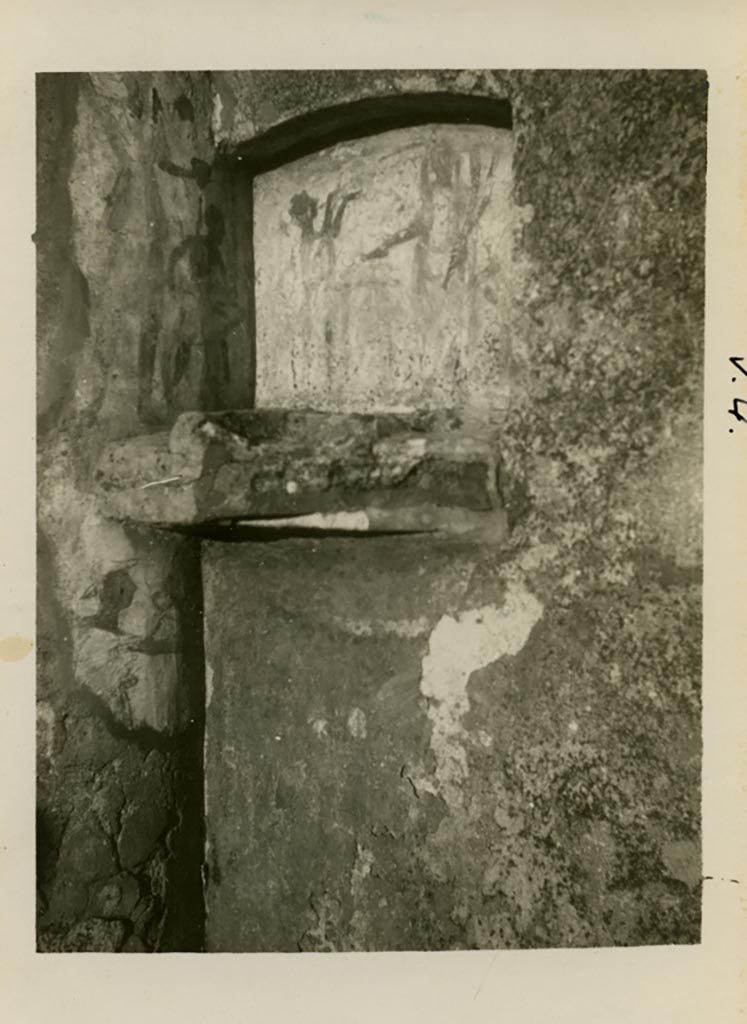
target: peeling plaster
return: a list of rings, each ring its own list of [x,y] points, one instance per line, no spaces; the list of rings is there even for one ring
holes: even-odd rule
[[[205,673],[206,707],[210,706],[213,697],[214,687],[214,671],[210,663],[208,662],[205,667]]]
[[[365,950],[366,946],[366,934],[368,923],[367,916],[363,909],[366,893],[366,881],[370,876],[375,860],[373,852],[356,842],[356,855],[350,878],[350,892],[355,909],[351,918],[350,927],[354,949]]]
[[[316,737],[320,739],[328,736],[328,726],[329,724],[325,718],[317,718],[310,722],[313,731]]]
[[[360,739],[364,739],[367,734],[367,722],[365,713],[359,707],[354,707],[350,713],[347,720],[347,727],[350,734],[353,738]]]
[[[344,511],[328,513],[314,513],[303,515],[287,517],[277,517],[269,519],[261,519],[239,520],[241,524],[259,528],[278,529],[296,528],[324,530],[330,531],[335,530],[357,532],[364,532],[370,529],[369,517],[365,511]]]
[[[503,656],[514,656],[521,650],[542,614],[542,605],[520,582],[510,581],[502,606],[487,605],[465,611],[454,617],[447,615],[442,617],[431,632],[427,655],[423,658],[420,691],[429,700],[427,713],[432,726],[431,747],[436,760],[436,773],[440,794],[450,808],[457,809],[463,806],[462,786],[468,774],[468,767],[464,739],[468,736],[461,722],[470,705],[467,688],[471,674]]]
[[[220,138],[223,125],[223,116],[222,118],[224,104],[220,92],[216,90],[213,95],[213,103],[211,121],[211,127],[214,138]]]
[[[412,619],[391,620],[381,619],[354,619],[335,617],[333,621],[337,627],[354,636],[367,637],[386,635],[393,635],[406,638],[414,638],[423,635],[429,631],[430,623],[426,617],[422,616]]]

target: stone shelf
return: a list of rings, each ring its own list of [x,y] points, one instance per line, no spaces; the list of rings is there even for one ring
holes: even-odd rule
[[[467,429],[455,412],[347,414],[265,409],[224,413],[183,413],[170,431],[134,438],[108,446],[97,468],[101,510],[111,518],[164,527],[196,527],[206,524],[237,524],[263,529],[341,532],[431,532],[499,542],[506,536],[506,522],[497,488],[497,450],[495,438]]]

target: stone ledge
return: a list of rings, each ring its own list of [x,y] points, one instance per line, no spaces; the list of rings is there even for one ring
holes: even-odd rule
[[[169,528],[234,522],[261,527],[345,530],[349,521],[370,532],[476,533],[497,541],[505,536],[505,518],[497,488],[497,449],[494,437],[465,429],[458,414],[450,411],[421,413],[345,414],[266,409],[225,413],[184,413],[177,419],[171,431],[133,438],[107,447],[97,469],[101,510],[109,517]]]

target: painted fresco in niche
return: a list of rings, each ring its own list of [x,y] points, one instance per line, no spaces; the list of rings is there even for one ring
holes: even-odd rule
[[[429,125],[394,131],[338,145],[259,176],[255,182],[255,250],[257,326],[257,405],[348,411],[451,407],[473,410],[504,408],[508,400],[509,339],[507,335],[511,241],[511,131],[479,126]]]

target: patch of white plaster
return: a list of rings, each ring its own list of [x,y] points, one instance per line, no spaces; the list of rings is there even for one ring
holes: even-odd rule
[[[314,733],[317,738],[322,738],[328,736],[328,723],[326,719],[322,718],[312,719],[310,724]]]
[[[37,751],[47,758],[51,757],[55,747],[55,738],[57,731],[57,718],[54,709],[50,703],[43,701],[37,703]]]
[[[374,454],[378,457],[387,456],[391,458],[396,455],[406,460],[410,459],[415,460],[422,459],[426,454],[428,442],[425,437],[407,437],[403,438],[395,437],[382,440],[374,444],[373,448]]]
[[[364,739],[367,734],[367,722],[365,713],[359,707],[354,707],[350,713],[347,720],[347,727],[350,734],[353,738],[360,739]]]
[[[455,617],[448,615],[442,617],[431,632],[428,651],[423,660],[420,691],[428,700],[428,716],[431,722],[431,748],[435,757],[439,793],[451,809],[463,807],[462,787],[469,771],[464,741],[467,735],[461,721],[469,709],[468,685],[471,674],[503,656],[514,656],[522,649],[533,627],[541,618],[543,607],[519,580],[510,580],[503,604],[499,606],[488,605],[465,611]]]
[[[422,793],[427,793],[433,796],[438,796],[438,787],[420,765],[413,765],[408,771],[406,776],[407,780],[411,785],[415,793],[419,798]]]
[[[372,867],[374,863],[374,854],[369,850],[356,841],[356,856],[350,878],[350,892],[354,907],[354,911],[351,917],[350,926],[352,941],[352,949],[364,950],[367,926],[367,916],[365,910],[365,880],[370,876]]]
[[[352,635],[364,637],[387,635],[394,635],[407,638],[415,638],[428,632],[431,624],[429,620],[423,616],[412,619],[389,620],[383,619],[350,619],[335,616],[333,621],[337,627]]]
[[[211,121],[211,126],[213,135],[216,139],[221,137],[223,125],[222,121],[223,103],[220,93],[216,90],[213,96],[213,101]]]
[[[93,508],[85,516],[82,522],[78,539],[80,547],[80,557],[86,562],[87,576],[93,571],[100,575],[123,567],[130,568],[137,561],[134,547],[120,523],[103,518]]]
[[[371,873],[371,869],[374,862],[374,856],[372,852],[358,843],[356,845],[356,858],[351,875],[351,888],[355,896],[358,892],[362,883]]]
[[[349,512],[319,513],[280,518],[241,520],[241,524],[254,527],[282,529],[293,528],[350,531],[361,532],[369,530],[370,526],[369,518],[366,512],[361,510]]]

